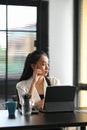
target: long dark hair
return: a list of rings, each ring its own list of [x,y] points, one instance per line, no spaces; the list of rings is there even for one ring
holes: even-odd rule
[[[35,63],[39,60],[42,55],[44,55],[48,57],[46,53],[43,51],[36,50],[34,51],[33,52],[28,54],[25,61],[23,72],[20,79],[18,80],[20,81],[29,79],[33,74],[33,70],[31,66],[31,64],[37,64]]]

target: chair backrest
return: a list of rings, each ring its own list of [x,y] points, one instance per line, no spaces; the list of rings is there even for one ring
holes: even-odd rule
[[[19,97],[17,89],[16,89],[17,101],[17,105],[18,109],[21,109],[22,108],[20,102],[19,101]]]

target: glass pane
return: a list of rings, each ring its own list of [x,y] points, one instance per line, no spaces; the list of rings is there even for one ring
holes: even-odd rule
[[[6,28],[6,6],[4,5],[0,5],[0,30],[5,30]]]
[[[10,79],[13,78],[15,79],[20,77],[20,75],[23,69],[25,58],[27,54],[35,49],[34,44],[34,40],[36,40],[36,33],[32,32],[9,32],[8,39],[8,76]]]
[[[6,57],[5,59],[6,55],[6,32],[0,32],[0,79],[5,78],[5,72],[6,68],[5,70],[6,64],[5,66],[6,62]]]
[[[38,8],[31,6],[10,6],[9,4],[8,9],[8,31],[9,29],[8,38],[8,78],[12,78],[16,79],[17,77],[17,80],[20,76],[22,72],[24,64],[25,58],[27,54],[35,49],[34,44],[34,40],[36,40],[36,27],[37,15],[37,11],[36,9]]]
[[[80,65],[79,66],[80,70],[79,68],[80,74],[79,79],[79,83],[83,83],[87,84],[87,0],[83,0],[81,6],[81,14],[80,12],[81,16],[81,22],[79,23],[81,23],[80,27],[81,25],[80,29],[81,27],[80,40],[81,41],[80,44],[81,42],[80,47]]]
[[[13,30],[32,30],[30,29],[35,30],[36,30],[36,26],[37,16],[37,9],[36,11],[37,8],[36,7],[26,6],[27,7],[23,6],[8,6],[8,29]]]
[[[80,57],[79,72],[79,83],[83,84],[87,84],[87,0],[82,0],[81,3],[82,1],[81,6],[81,13],[80,11],[81,17],[80,15],[81,19],[80,24],[81,22],[80,26],[80,30],[81,28],[80,33]],[[81,90],[79,93],[79,106],[82,107],[87,107],[87,99],[86,101],[87,97],[87,91],[85,90]]]

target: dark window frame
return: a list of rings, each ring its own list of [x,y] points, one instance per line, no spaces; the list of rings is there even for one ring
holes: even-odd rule
[[[73,36],[74,41],[73,52],[73,58],[74,56],[73,61],[73,84],[78,86],[78,71],[79,57],[79,47],[78,49],[79,45],[79,3],[80,5],[79,0],[74,0],[74,7],[73,5],[74,9],[73,8],[74,12],[74,23],[73,21],[74,25],[74,33],[73,34],[74,38]]]

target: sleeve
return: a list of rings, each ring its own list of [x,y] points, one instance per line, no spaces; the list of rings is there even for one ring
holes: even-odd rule
[[[19,99],[20,104],[22,105],[23,103],[23,99],[22,95],[26,94],[27,92],[27,90],[25,86],[26,86],[26,81],[22,81],[18,83],[17,82],[16,88],[18,93]]]
[[[19,99],[19,103],[22,105],[24,101],[23,102],[23,98],[22,95],[27,94],[30,88],[30,86],[28,85],[30,85],[32,80],[30,79],[31,80],[22,81],[18,83],[17,82],[16,88],[18,93]],[[40,98],[36,89],[35,87],[34,89],[34,94],[32,98],[33,100],[33,102],[37,102],[40,101]]]

